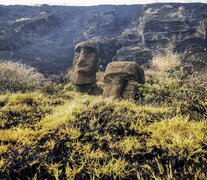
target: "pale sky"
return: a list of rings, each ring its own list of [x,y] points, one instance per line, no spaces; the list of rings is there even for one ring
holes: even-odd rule
[[[81,6],[88,6],[92,5],[109,4],[117,4],[115,5],[122,4],[143,4],[147,3],[164,2],[170,2],[183,3],[198,2],[207,3],[207,0],[0,0],[0,4],[3,5],[14,5],[18,4],[25,5],[49,4],[50,5],[62,5]]]

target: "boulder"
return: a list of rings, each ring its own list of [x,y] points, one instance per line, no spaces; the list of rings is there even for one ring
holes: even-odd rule
[[[130,99],[134,99],[138,89],[138,84],[142,84],[146,82],[145,81],[144,70],[137,64],[133,62],[123,61],[121,62],[113,62],[109,64],[108,65],[105,72],[104,77],[105,86],[103,94],[106,97],[111,97],[115,99],[117,98]]]
[[[71,69],[70,75],[70,79],[73,84],[78,87],[76,89],[81,92],[87,92],[91,91],[92,87],[96,84],[96,75],[98,63],[98,46],[96,42],[94,41],[87,41],[79,43],[78,43],[75,48],[75,53],[72,70]]]
[[[112,60],[115,61],[126,61],[127,58],[127,61],[133,61],[140,65],[146,64],[152,60],[153,56],[153,51],[149,49],[145,48],[133,47],[124,47],[118,50],[116,55],[114,56]]]

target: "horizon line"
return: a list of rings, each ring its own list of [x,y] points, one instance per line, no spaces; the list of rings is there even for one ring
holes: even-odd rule
[[[19,5],[32,6],[40,6],[44,5],[55,6],[89,6],[95,6],[112,5],[136,5],[153,4],[161,4],[159,3],[168,4],[197,4],[195,3],[207,4],[207,2],[204,0],[188,0],[191,2],[186,2],[185,0],[179,1],[178,2],[174,0],[151,0],[148,2],[147,2],[144,0],[140,1],[142,2],[136,3],[132,3],[134,2],[128,3],[82,3],[84,4],[67,2],[57,3],[52,2],[48,3],[28,3],[28,1],[24,3],[8,2],[7,0],[7,3],[1,3],[0,1],[0,5],[7,6]]]

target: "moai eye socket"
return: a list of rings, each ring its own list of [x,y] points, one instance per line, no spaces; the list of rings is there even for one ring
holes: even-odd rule
[[[94,53],[95,51],[96,50],[92,47],[88,46],[84,48],[84,52],[89,53]]]

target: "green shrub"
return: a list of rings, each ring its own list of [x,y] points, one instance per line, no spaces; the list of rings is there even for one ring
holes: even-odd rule
[[[180,71],[175,72],[173,75],[169,73],[164,73],[160,75],[159,74],[151,76],[152,75],[146,73],[146,77],[147,81],[144,85],[139,85],[139,90],[136,97],[137,101],[141,100],[142,103],[146,103],[146,104],[150,103],[157,104],[165,104],[174,103],[176,104],[180,102],[184,102],[196,100],[205,100],[207,96],[206,86],[205,86],[204,82],[199,76],[195,76],[193,75],[188,77],[184,79],[180,75]]]

